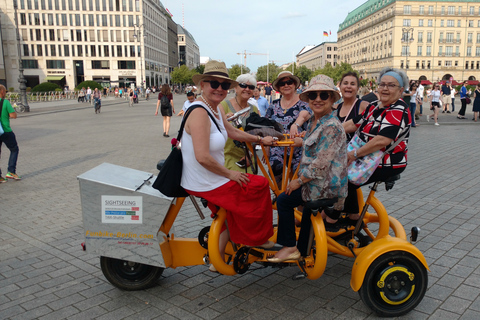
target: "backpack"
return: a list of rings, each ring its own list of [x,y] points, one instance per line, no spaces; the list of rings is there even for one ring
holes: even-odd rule
[[[170,108],[170,102],[167,96],[163,95],[162,96],[160,101],[161,103],[161,107],[162,109],[166,109]]]

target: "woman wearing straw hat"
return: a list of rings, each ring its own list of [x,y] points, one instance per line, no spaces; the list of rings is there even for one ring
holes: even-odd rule
[[[340,215],[347,192],[347,163],[346,140],[345,132],[332,107],[336,101],[340,99],[340,95],[331,78],[324,75],[318,75],[311,80],[309,86],[300,96],[301,100],[309,103],[313,115],[307,123],[307,130],[303,140],[299,137],[295,138],[295,145],[303,145],[298,178],[289,183],[285,192],[279,195],[277,199],[278,221],[278,230],[277,243],[283,245],[282,249],[276,253],[274,257],[267,259],[271,262],[278,263],[290,260],[298,260],[302,255],[306,255],[307,245],[311,225],[310,210],[304,207],[298,244],[296,246],[294,212],[294,208],[300,206],[306,201],[321,199],[327,199],[339,198],[334,207],[334,212],[329,216],[325,216],[327,230],[329,226],[328,220],[334,222]]]
[[[200,104],[203,108],[194,109],[186,121],[181,142],[181,149],[183,157],[183,165],[181,185],[190,194],[206,199],[209,203],[226,209],[230,236],[233,242],[251,246],[272,247],[273,243],[267,240],[273,235],[272,221],[273,217],[269,185],[265,177],[248,174],[230,170],[224,167],[224,148],[228,137],[240,141],[271,145],[274,138],[256,136],[237,129],[227,123],[225,112],[218,106],[225,98],[229,89],[238,86],[237,82],[229,78],[225,63],[211,59],[206,65],[204,73],[194,75],[193,80],[196,86],[201,88],[202,94],[189,108]],[[220,251],[223,255],[228,239],[228,233],[223,231],[220,241]],[[211,119],[208,113],[213,116],[215,120]]]
[[[273,101],[271,105],[267,109],[265,117],[275,121],[282,125],[285,133],[289,133],[293,136],[306,129],[305,124],[310,117],[311,111],[307,103],[301,100],[295,90],[300,86],[300,79],[288,71],[284,71],[279,74],[277,78],[273,83],[273,88],[281,93],[281,98]],[[284,147],[271,147],[269,156],[271,167],[278,181],[281,177],[283,169]],[[301,154],[301,148],[295,148],[292,163],[293,170],[297,168]]]

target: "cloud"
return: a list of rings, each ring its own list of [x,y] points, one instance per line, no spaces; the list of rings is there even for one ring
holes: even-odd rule
[[[290,12],[285,15],[281,17],[284,19],[289,19],[303,17],[307,15],[302,13],[296,12]]]

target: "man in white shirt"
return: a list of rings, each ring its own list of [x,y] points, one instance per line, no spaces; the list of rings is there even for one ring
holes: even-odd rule
[[[195,95],[193,92],[189,91],[187,94],[187,99],[184,104],[181,111],[179,112],[178,116],[183,116],[183,115],[193,103],[195,100]]]
[[[87,97],[87,102],[89,102],[90,104],[91,100],[92,91],[90,87],[87,87],[86,95]]]

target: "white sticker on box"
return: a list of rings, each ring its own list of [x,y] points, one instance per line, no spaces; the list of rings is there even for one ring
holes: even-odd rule
[[[142,210],[142,196],[116,196],[102,195],[102,223],[132,224],[142,224],[143,217]]]

